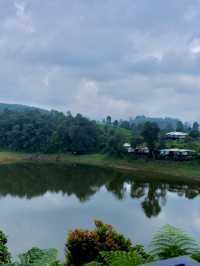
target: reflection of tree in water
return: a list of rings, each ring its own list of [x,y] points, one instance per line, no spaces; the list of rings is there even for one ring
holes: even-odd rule
[[[126,181],[124,176],[119,174],[118,177],[114,178],[110,178],[112,179],[110,180],[109,181],[106,185],[107,191],[112,192],[117,198],[117,199],[121,200],[125,198],[126,192],[125,183]]]
[[[55,165],[51,164],[47,165],[39,164],[24,164],[26,165],[18,164],[19,165],[1,166],[0,169],[0,196],[12,195],[13,196],[31,198],[45,194],[47,191],[56,193],[61,192],[69,196],[74,195],[82,202],[89,200],[91,196],[95,194],[101,187],[105,187],[107,191],[113,193],[118,200],[123,200],[129,193],[131,198],[140,199],[142,209],[147,217],[157,216],[161,212],[162,208],[166,203],[168,193],[174,193],[181,197],[192,199],[200,195],[200,186],[180,184],[172,184],[141,181],[141,174],[135,174],[134,178],[129,176],[125,173],[118,172],[110,169],[98,168],[91,166],[68,166],[60,164]]]
[[[142,200],[141,205],[147,217],[157,216],[161,211],[163,206],[166,204],[167,200],[167,194],[168,192],[175,193],[180,197],[184,197],[189,199],[193,199],[194,198],[200,194],[200,187],[197,187],[193,185],[168,184],[144,183],[133,182],[131,188],[131,197],[134,198],[142,198]]]

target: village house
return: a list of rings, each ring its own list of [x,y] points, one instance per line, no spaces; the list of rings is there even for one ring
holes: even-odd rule
[[[180,132],[174,131],[176,132],[172,132],[166,133],[166,138],[169,139],[176,140],[185,139],[188,135],[189,134],[184,132]]]

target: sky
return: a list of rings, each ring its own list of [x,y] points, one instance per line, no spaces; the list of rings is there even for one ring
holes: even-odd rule
[[[170,116],[179,118],[189,121],[200,120],[200,29],[199,25],[200,17],[200,0],[104,0],[0,0],[0,102],[28,104],[49,109],[57,109],[65,112],[71,110],[74,114],[79,112],[89,117],[99,119],[109,115],[115,118],[128,118],[143,114],[149,116]]]

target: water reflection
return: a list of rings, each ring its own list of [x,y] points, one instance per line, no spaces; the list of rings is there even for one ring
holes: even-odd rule
[[[141,207],[147,218],[156,217],[161,212],[163,207],[167,204],[167,197],[168,193],[173,193],[180,197],[184,197],[188,199],[193,199],[200,194],[200,184],[168,183],[164,182],[154,182],[155,178],[139,174],[140,173],[129,174],[108,169],[98,168],[90,166],[81,166],[51,165],[17,164],[19,165],[1,166],[0,169],[0,196],[4,197],[8,195],[14,197],[25,198],[30,200],[35,197],[41,196],[48,192],[61,193],[67,196],[75,195],[79,200],[81,202],[89,201],[101,188],[105,187],[107,191],[113,194],[119,201],[123,200],[128,196],[134,199],[140,200]]]

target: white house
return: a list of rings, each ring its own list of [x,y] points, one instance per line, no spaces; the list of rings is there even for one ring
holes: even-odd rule
[[[123,147],[127,149],[131,147],[131,144],[129,143],[125,143],[124,142]]]
[[[134,151],[134,149],[130,146],[132,145],[128,143],[124,143],[123,146],[125,150],[129,153],[133,153]]]
[[[184,132],[180,132],[174,131],[176,132],[170,132],[166,134],[166,138],[171,139],[175,139],[173,140],[180,139],[186,139],[184,138],[188,136],[188,134]]]
[[[165,157],[170,155],[173,156],[180,156],[184,157],[191,156],[195,154],[195,151],[190,149],[184,149],[172,148],[170,149],[164,149],[160,150],[160,155],[161,157]]]

